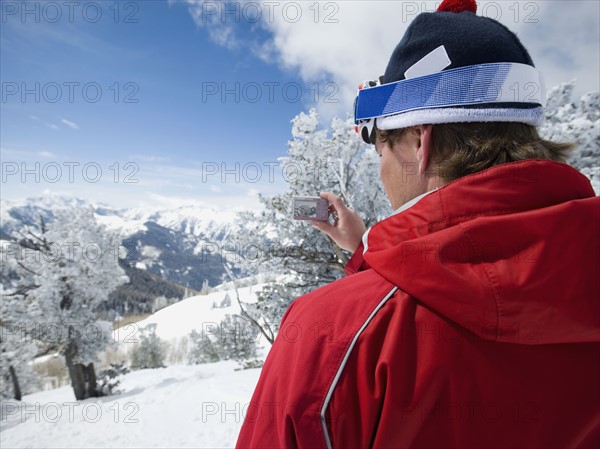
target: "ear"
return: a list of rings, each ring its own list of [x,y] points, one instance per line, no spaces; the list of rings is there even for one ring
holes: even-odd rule
[[[419,134],[419,140],[418,145],[416,149],[416,156],[419,163],[419,174],[423,175],[427,169],[429,164],[432,147],[432,133],[433,125],[420,125],[416,127]]]

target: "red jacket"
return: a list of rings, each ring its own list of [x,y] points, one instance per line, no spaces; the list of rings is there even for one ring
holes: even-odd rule
[[[600,198],[595,196],[588,179],[568,165],[540,159],[501,165],[455,181],[426,196],[410,208],[375,225],[368,234],[368,247],[363,260],[358,250],[347,268],[363,270],[296,299],[284,315],[279,333],[265,363],[237,442],[237,448],[387,448],[600,447]]]

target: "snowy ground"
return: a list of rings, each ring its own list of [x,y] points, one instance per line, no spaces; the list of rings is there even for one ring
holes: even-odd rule
[[[122,381],[123,393],[113,396],[76,402],[71,387],[65,387],[25,396],[23,403],[9,402],[2,404],[0,439],[0,445],[3,449],[14,448],[152,448],[156,447],[187,448],[233,448],[245,413],[260,372],[259,369],[235,371],[238,366],[235,362],[224,361],[212,364],[196,365],[176,365],[161,369],[143,370],[127,374]]]
[[[0,405],[0,448],[150,448],[155,447],[186,448],[233,448],[261,369],[239,370],[238,362],[224,361],[217,363],[198,365],[177,364],[160,369],[134,371],[124,376],[120,386],[122,394],[76,402],[70,385],[25,396],[22,403],[5,402]],[[193,330],[204,331],[218,337],[220,323],[226,315],[239,313],[235,290],[231,289],[188,298],[158,311],[143,321],[123,327],[113,332],[113,337],[126,354],[133,348],[143,328],[151,324],[156,324],[156,334],[171,345],[178,345]],[[260,285],[238,288],[241,302],[252,303]],[[263,359],[270,345],[261,338],[259,356]],[[231,305],[223,307],[222,302],[229,295]]]

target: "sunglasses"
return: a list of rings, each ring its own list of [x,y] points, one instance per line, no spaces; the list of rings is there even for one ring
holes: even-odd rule
[[[375,144],[376,134],[375,121],[375,117],[361,120],[357,119],[358,115],[358,111],[359,95],[361,90],[376,87],[381,85],[383,80],[383,76],[380,76],[376,81],[364,81],[358,85],[358,92],[354,102],[355,130],[362,141],[367,144]]]

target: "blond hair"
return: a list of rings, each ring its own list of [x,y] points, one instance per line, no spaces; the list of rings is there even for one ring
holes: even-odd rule
[[[434,165],[436,172],[446,183],[467,175],[479,172],[496,165],[529,159],[546,159],[565,163],[575,145],[571,143],[559,143],[546,140],[540,137],[537,128],[523,123],[507,122],[478,122],[474,123],[458,123],[433,125],[432,134],[432,149],[428,165]],[[416,132],[416,127],[399,129],[389,130],[377,130],[377,139],[383,142],[389,142],[392,147],[406,132]]]

